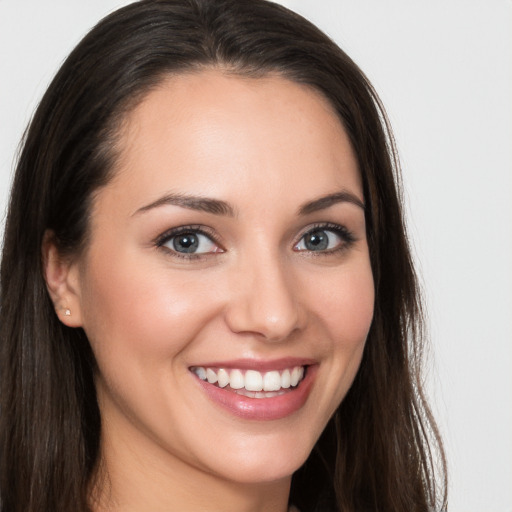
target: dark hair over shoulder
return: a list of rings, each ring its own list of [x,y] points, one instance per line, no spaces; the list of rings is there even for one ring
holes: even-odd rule
[[[324,499],[341,511],[425,512],[446,506],[445,465],[441,442],[422,390],[420,367],[424,346],[421,305],[402,215],[398,170],[393,141],[380,101],[365,76],[343,51],[308,21],[278,5],[261,0],[141,0],[119,10],[102,20],[80,43],[64,63],[43,98],[28,129],[15,175],[6,225],[1,265],[0,332],[1,379],[0,428],[0,495],[2,512],[89,511],[88,494],[98,461],[101,423],[93,379],[96,364],[83,330],[69,328],[59,322],[47,292],[42,270],[41,245],[50,232],[62,253],[71,257],[87,247],[89,209],[93,192],[109,181],[116,159],[116,138],[124,115],[166,75],[216,67],[227,73],[257,77],[272,73],[317,90],[331,102],[346,130],[358,160],[366,204],[367,233],[376,294],[375,313],[359,371],[353,384],[304,466],[293,477],[291,499],[303,512],[314,509]],[[435,460],[440,460],[440,482],[435,480]]]

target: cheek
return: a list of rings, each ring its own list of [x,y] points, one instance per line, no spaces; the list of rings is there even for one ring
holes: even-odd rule
[[[120,366],[128,365],[132,356],[137,356],[138,364],[156,363],[179,353],[213,314],[214,303],[204,292],[204,283],[182,275],[179,280],[173,273],[161,268],[152,268],[133,259],[118,258],[115,265],[99,261],[95,261],[88,267],[92,270],[83,277],[82,309],[84,328],[97,358],[118,356],[116,364]]]
[[[324,283],[323,293],[317,292],[313,300],[317,317],[323,329],[318,342],[322,350],[327,356],[324,360],[324,369],[321,386],[322,392],[318,398],[318,407],[319,415],[323,414],[324,422],[326,422],[347,393],[358,371],[373,316],[374,306],[374,284],[370,264],[364,260],[342,269]]]
[[[330,331],[335,344],[341,349],[345,348],[349,350],[364,344],[372,321],[374,308],[374,284],[371,269],[369,263],[360,265],[356,270],[347,269],[329,281],[326,286],[326,292],[318,296],[318,303],[317,314],[321,316]]]

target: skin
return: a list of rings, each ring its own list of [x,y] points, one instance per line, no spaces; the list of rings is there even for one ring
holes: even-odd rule
[[[62,259],[50,241],[44,246],[48,286],[61,321],[72,327],[84,327],[99,367],[96,383],[102,420],[101,466],[93,506],[96,510],[137,511],[286,511],[291,475],[304,462],[326,424],[351,385],[359,366],[373,313],[374,291],[362,206],[343,200],[306,214],[297,213],[301,205],[332,193],[346,192],[364,202],[356,160],[343,127],[327,101],[315,91],[276,76],[254,79],[205,70],[164,80],[126,118],[120,138],[121,153],[113,180],[96,194],[92,210],[90,246],[72,261]],[[230,413],[207,397],[189,367],[203,363],[244,358],[267,361],[285,357],[303,357],[315,361],[316,373],[308,399],[299,410],[281,419],[269,421],[246,420]],[[204,226],[216,242],[202,239],[208,251],[191,260],[175,254],[171,241],[160,247],[155,241],[169,229],[185,225]],[[207,197],[227,202],[234,215],[222,215],[166,203],[144,209],[168,193]],[[305,250],[303,234],[322,222],[341,225],[352,234],[352,242],[328,230],[331,249],[320,251]]]

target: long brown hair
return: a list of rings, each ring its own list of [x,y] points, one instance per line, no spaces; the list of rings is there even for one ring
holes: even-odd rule
[[[399,172],[392,136],[379,98],[362,72],[341,49],[308,21],[282,7],[263,0],[142,0],[115,12],[100,22],[71,53],[47,90],[28,129],[14,179],[5,231],[1,265],[0,336],[1,390],[0,415],[0,512],[88,511],[88,493],[98,460],[101,423],[93,380],[95,361],[83,330],[67,328],[58,321],[42,275],[41,247],[45,234],[51,230],[62,253],[77,254],[87,245],[89,208],[93,192],[108,182],[116,155],[116,138],[123,116],[166,75],[216,66],[228,73],[255,77],[273,73],[320,91],[335,108],[357,155],[365,195],[367,233],[376,294],[375,312],[361,366],[353,384],[306,463],[293,476],[291,499],[303,512],[312,510],[421,512],[446,507],[446,472],[441,442],[422,390],[421,367],[424,344],[421,302],[406,235],[401,206]]]

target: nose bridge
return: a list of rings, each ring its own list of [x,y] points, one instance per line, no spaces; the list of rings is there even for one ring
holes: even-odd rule
[[[232,331],[239,332],[253,333],[263,336],[266,340],[273,341],[283,340],[299,327],[301,318],[298,299],[291,269],[283,257],[279,255],[279,251],[266,248],[241,259],[238,266],[237,277],[234,284],[236,292],[232,294],[228,315],[228,322]]]

